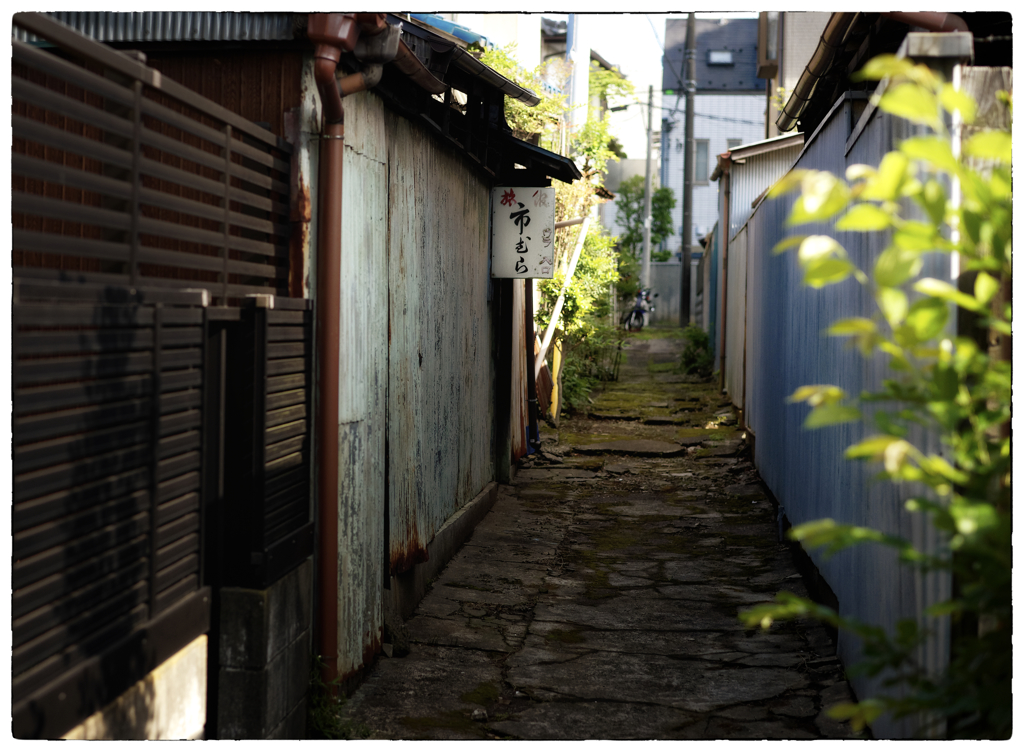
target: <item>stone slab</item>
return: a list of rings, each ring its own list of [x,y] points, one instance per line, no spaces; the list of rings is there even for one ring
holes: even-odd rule
[[[685,449],[674,443],[647,439],[622,439],[614,441],[580,445],[574,447],[575,451],[582,454],[617,454],[626,456],[645,457],[675,457],[685,454]]]
[[[693,715],[677,709],[643,704],[616,702],[557,702],[534,706],[508,720],[488,724],[489,728],[522,740],[555,740],[567,738],[585,740],[639,740],[672,738],[676,729],[691,723],[696,719]]]
[[[587,655],[563,663],[522,666],[510,669],[508,679],[514,686],[554,693],[566,699],[645,702],[697,712],[706,712],[740,702],[751,702],[774,697],[788,690],[802,688],[808,681],[799,673],[783,669],[751,668],[724,668],[701,661],[685,660],[655,655],[614,654],[601,652]]]

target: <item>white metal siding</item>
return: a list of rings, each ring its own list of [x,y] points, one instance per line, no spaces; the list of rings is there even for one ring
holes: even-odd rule
[[[832,12],[798,12],[784,12],[783,46],[781,64],[783,69],[779,74],[780,86],[785,89],[787,98],[794,88],[816,48]]]
[[[751,215],[753,202],[768,188],[789,171],[804,145],[799,143],[789,147],[746,157],[744,163],[735,163],[730,166],[730,206],[729,229],[730,235],[736,234]]]

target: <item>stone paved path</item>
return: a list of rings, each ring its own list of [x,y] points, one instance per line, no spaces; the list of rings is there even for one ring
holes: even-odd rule
[[[408,657],[382,658],[343,709],[348,721],[369,737],[389,739],[798,739],[850,737],[849,728],[828,718],[823,709],[851,697],[826,630],[813,623],[776,624],[767,632],[745,630],[736,617],[739,608],[770,599],[780,588],[806,595],[787,546],[778,542],[775,518],[730,410],[711,384],[693,383],[671,371],[682,345],[678,339],[633,340],[619,380],[598,396],[589,417],[563,421],[557,434],[545,435],[541,454],[528,462],[437,580],[407,625],[412,645]]]

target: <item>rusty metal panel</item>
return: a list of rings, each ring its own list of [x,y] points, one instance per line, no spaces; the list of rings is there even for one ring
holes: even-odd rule
[[[343,215],[340,260],[339,426],[338,555],[339,606],[338,615],[338,675],[345,677],[366,664],[379,649],[382,620],[381,595],[385,501],[385,431],[387,343],[387,198],[386,137],[383,106],[378,97],[364,93],[346,98],[346,119],[342,206]]]
[[[426,546],[445,522],[493,479],[494,367],[492,357],[492,311],[488,296],[489,187],[457,156],[408,120],[389,114],[387,120],[389,179],[389,298],[380,301],[390,309],[388,387],[389,485],[389,559],[392,575],[401,573],[426,557]]]
[[[876,389],[887,375],[883,359],[866,360],[840,340],[824,335],[825,328],[838,318],[873,315],[871,292],[852,280],[819,291],[803,287],[795,253],[773,257],[769,249],[782,238],[795,233],[827,233],[837,238],[860,268],[870,269],[887,242],[879,233],[836,232],[835,221],[789,230],[784,224],[795,195],[762,203],[750,220],[747,352],[747,419],[757,438],[755,463],[792,524],[828,517],[843,523],[871,526],[911,540],[925,550],[935,550],[938,538],[918,517],[903,510],[904,500],[922,490],[873,480],[874,466],[844,460],[843,450],[873,431],[868,424],[846,424],[816,431],[802,429],[806,408],[786,404],[785,398],[802,384],[837,384],[853,395]],[[895,556],[877,547],[859,546],[826,560],[814,551],[811,556],[838,597],[840,614],[891,627],[898,618],[912,618],[919,608],[949,595],[949,578],[940,573],[922,576],[900,566]],[[852,102],[840,102],[809,144],[794,167],[825,169],[842,176],[848,164],[878,164],[882,156],[910,132],[906,123],[878,113],[845,157]],[[927,625],[935,631],[921,658],[931,668],[940,669],[948,654],[948,624],[940,621]],[[923,275],[950,279],[949,258],[939,254],[930,254]],[[880,719],[874,731],[883,737],[913,734],[910,723]],[[848,666],[859,661],[859,647],[841,632],[838,652]],[[878,680],[862,676],[852,680],[859,697],[884,691]],[[910,437],[923,451],[941,451],[937,437],[918,433]]]

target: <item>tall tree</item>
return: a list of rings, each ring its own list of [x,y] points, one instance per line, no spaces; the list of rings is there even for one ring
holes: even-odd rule
[[[643,243],[643,224],[644,192],[643,177],[638,175],[621,182],[618,191],[616,220],[625,230],[619,237],[620,246],[634,258],[638,258]],[[651,241],[652,247],[659,244],[673,233],[671,211],[677,205],[673,190],[667,187],[660,187],[655,190],[652,196],[652,210]],[[667,260],[671,253],[667,252],[652,253],[652,260]]]

